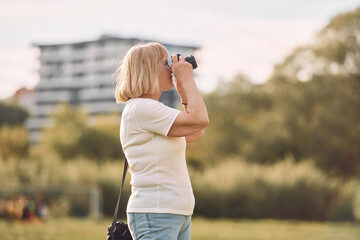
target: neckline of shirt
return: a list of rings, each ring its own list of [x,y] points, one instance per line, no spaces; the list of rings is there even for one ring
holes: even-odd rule
[[[127,101],[136,100],[151,100],[156,102],[160,102],[154,99],[149,98],[145,98],[135,97],[137,98],[132,98]]]

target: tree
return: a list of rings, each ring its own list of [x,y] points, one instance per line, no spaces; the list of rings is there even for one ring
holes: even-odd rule
[[[299,47],[281,63],[275,67],[273,74],[266,83],[258,85],[251,84],[245,76],[239,75],[231,82],[223,82],[216,90],[205,97],[210,119],[210,125],[205,129],[206,137],[199,142],[189,145],[188,160],[198,163],[220,161],[225,158],[236,156],[240,156],[248,161],[263,163],[272,163],[283,160],[287,155],[292,155],[296,161],[311,159],[327,174],[344,178],[351,178],[360,174],[360,63],[360,7],[353,12],[342,14],[334,18],[318,35],[316,42],[311,45]]]
[[[205,130],[205,137],[198,142],[190,144],[188,148],[188,158],[190,163],[195,162],[195,165],[204,165],[204,163],[214,163],[228,157],[243,155],[249,147],[253,135],[256,130],[256,119],[260,118],[264,111],[272,106],[267,92],[262,91],[261,86],[252,84],[246,76],[242,75],[237,75],[232,82],[222,82],[215,91],[205,96],[204,99],[207,107],[210,120],[210,124]]]
[[[288,133],[287,141],[292,144],[289,149],[298,160],[308,156],[313,156],[318,166],[329,174],[348,178],[360,174],[360,150],[359,146],[360,138],[360,44],[359,40],[360,32],[360,7],[354,11],[337,16],[319,33],[316,41],[313,45],[305,46],[298,48],[280,64],[275,67],[274,73],[267,84],[269,89],[273,89],[274,103],[275,108],[279,109],[284,118],[282,123]]]
[[[28,112],[16,105],[7,103],[0,101],[0,157],[5,160],[12,157],[19,158],[23,158],[28,156],[29,150],[29,139],[27,130],[22,126],[28,116]]]
[[[338,76],[344,78],[355,78],[359,79],[360,75],[360,42],[359,38],[360,34],[360,7],[352,12],[341,14],[333,18],[318,34],[315,43],[311,45],[303,46],[299,47],[292,52],[282,63],[277,65],[274,70],[273,75],[270,79],[269,83],[282,82],[305,82],[310,80],[317,76]]]
[[[100,162],[106,159],[117,159],[123,156],[119,139],[119,120],[113,116],[104,116],[98,117],[93,125],[89,125],[88,122],[89,118],[86,112],[80,109],[72,107],[66,104],[64,104],[59,107],[57,111],[52,114],[53,125],[45,130],[42,135],[41,144],[44,148],[46,152],[53,152],[61,158],[65,160],[72,159],[78,157],[85,157]]]
[[[120,125],[118,116],[109,114],[111,115],[107,115],[97,116],[94,120],[93,125],[83,134],[79,140],[79,150],[80,154],[91,159],[97,160],[99,162],[107,158],[110,159],[123,159],[124,157],[120,143],[119,132]]]
[[[24,158],[28,156],[29,150],[29,139],[27,130],[23,127],[19,126],[15,126],[3,125],[0,129],[0,157],[4,160],[6,160],[12,157],[17,158]]]
[[[87,114],[83,111],[73,108],[66,104],[61,104],[58,108],[51,116],[52,122],[52,126],[46,129],[42,132],[42,136],[40,140],[41,144],[45,148],[47,152],[52,152],[56,154],[63,159],[70,159],[76,157],[78,154],[78,146],[79,140],[87,128],[86,124]]]
[[[28,115],[27,111],[16,105],[11,104],[0,101],[0,127],[4,125],[4,124],[11,125],[20,125],[24,124],[25,121],[28,116]]]

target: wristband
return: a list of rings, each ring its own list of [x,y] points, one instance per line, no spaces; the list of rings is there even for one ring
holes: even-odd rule
[[[183,103],[181,104],[187,106],[189,104],[185,103]]]

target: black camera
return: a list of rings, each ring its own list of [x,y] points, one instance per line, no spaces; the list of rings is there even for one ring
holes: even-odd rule
[[[194,56],[192,54],[191,56],[185,57],[185,61],[186,61],[192,65],[193,69],[196,69],[197,67],[197,63]],[[177,58],[179,62],[179,56],[180,58],[181,54],[177,54]]]

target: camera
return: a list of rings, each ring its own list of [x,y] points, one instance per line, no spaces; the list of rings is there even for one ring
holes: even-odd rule
[[[191,56],[185,57],[185,61],[191,64],[194,70],[195,69],[197,68],[197,63],[194,56],[192,54]],[[179,57],[182,55],[178,53],[177,56],[178,61],[179,61]]]

